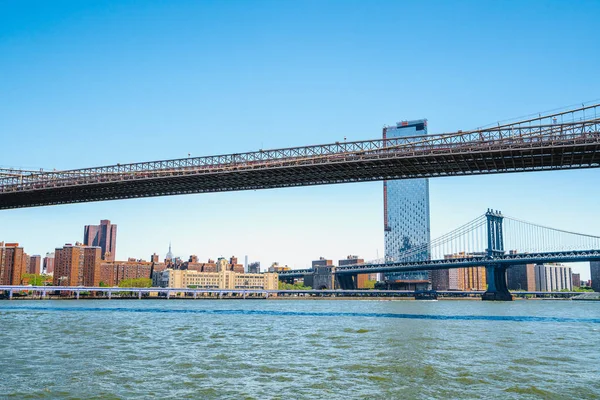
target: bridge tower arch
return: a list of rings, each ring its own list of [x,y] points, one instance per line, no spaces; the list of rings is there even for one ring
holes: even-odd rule
[[[485,215],[487,220],[487,255],[489,262],[486,266],[486,271],[487,289],[481,299],[491,301],[513,301],[512,295],[508,292],[506,273],[506,267],[494,262],[496,256],[504,255],[503,216],[500,211],[488,210]]]

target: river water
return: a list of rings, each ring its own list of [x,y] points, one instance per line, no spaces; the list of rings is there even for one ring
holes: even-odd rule
[[[600,399],[600,302],[590,302],[525,300],[506,303],[471,301],[217,300],[134,300],[18,301],[0,301],[0,398],[31,399],[193,399],[446,399],[467,398],[562,399],[571,398]]]

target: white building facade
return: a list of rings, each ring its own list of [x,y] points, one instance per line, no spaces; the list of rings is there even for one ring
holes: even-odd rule
[[[570,267],[560,264],[544,264],[542,265],[535,265],[534,269],[535,273],[535,279],[536,291],[551,291],[572,290],[572,271]]]

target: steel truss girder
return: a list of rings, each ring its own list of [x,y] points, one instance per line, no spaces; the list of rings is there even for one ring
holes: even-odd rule
[[[557,262],[573,262],[600,261],[600,250],[582,250],[578,251],[564,251],[498,255],[493,257],[481,257],[455,258],[439,260],[420,261],[396,263],[392,262],[380,264],[366,264],[341,267],[336,267],[335,272],[337,274],[375,273],[386,272],[403,272],[458,268],[484,266],[492,264],[510,266],[515,265]]]
[[[288,187],[394,179],[403,179],[581,168],[600,167],[600,118],[548,124],[543,122],[547,116],[486,129],[448,134],[350,142],[214,156],[107,166],[75,170],[42,172],[12,170],[0,176],[0,209],[181,194]],[[563,117],[569,113],[596,112],[597,105],[552,115]]]

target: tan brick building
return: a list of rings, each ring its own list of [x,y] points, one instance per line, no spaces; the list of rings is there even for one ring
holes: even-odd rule
[[[482,291],[487,289],[486,269],[482,266],[476,266],[478,267],[456,268],[452,269],[432,270],[430,274],[431,278],[432,289],[435,290]],[[469,253],[459,253],[445,256],[446,259],[471,258],[480,255]]]
[[[239,290],[246,289],[278,290],[278,274],[274,273],[255,274],[243,273],[239,273],[227,270],[222,270],[218,272],[200,272],[192,270],[178,270],[168,269],[163,271],[161,280],[167,288],[188,288],[211,289],[235,289]]]

